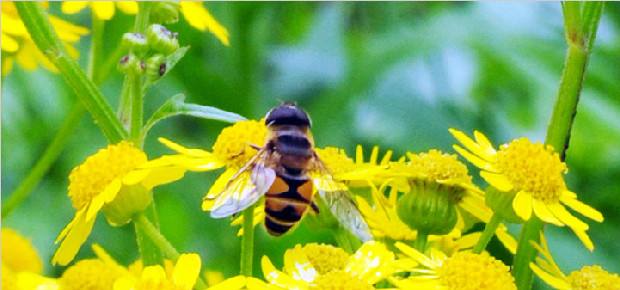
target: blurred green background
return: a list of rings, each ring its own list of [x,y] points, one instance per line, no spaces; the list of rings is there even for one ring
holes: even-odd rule
[[[537,141],[543,141],[559,81],[565,48],[560,3],[206,3],[207,8],[231,33],[231,47],[222,46],[212,35],[194,30],[183,20],[168,27],[178,32],[181,45],[190,45],[191,49],[167,78],[150,90],[146,100],[147,116],[169,97],[180,92],[185,94],[189,102],[214,106],[257,119],[282,100],[296,101],[310,113],[314,122],[314,135],[318,146],[334,145],[345,148],[352,156],[356,144],[394,149],[398,153],[436,148],[451,152],[452,139],[446,129],[454,127],[470,132],[474,129],[482,130],[497,144],[523,135]],[[569,186],[581,199],[604,213],[605,223],[591,223],[590,234],[596,246],[594,253],[589,253],[568,229],[548,227],[548,240],[558,262],[566,273],[586,264],[599,264],[611,271],[620,272],[620,50],[620,4],[608,3],[605,9],[587,75],[567,157]],[[6,198],[26,175],[51,140],[76,98],[59,76],[46,71],[26,72],[16,67],[2,82],[2,199]],[[198,252],[208,269],[222,271],[229,277],[238,271],[239,240],[226,220],[214,220],[200,210],[200,202],[216,173],[191,173],[182,181],[156,189],[156,199],[163,233],[182,252]],[[53,240],[74,214],[66,193],[67,177],[71,169],[105,144],[105,139],[89,117],[85,115],[60,157],[28,200],[3,221],[3,225],[15,228],[32,239],[45,260],[49,261],[54,249]],[[145,148],[151,158],[170,152],[155,140],[162,135],[187,146],[209,148],[225,123],[178,116],[157,125],[148,137]],[[329,232],[302,223],[300,228],[282,238],[271,238],[262,228],[257,231],[255,273],[260,276],[259,257],[267,254],[280,265],[282,253],[293,244],[313,241],[334,242]],[[113,229],[100,217],[87,243],[101,243],[117,260],[127,263],[137,258],[133,229],[129,226]],[[133,17],[118,13],[113,20],[106,22],[105,45],[109,52],[118,45],[121,34],[131,28]],[[102,90],[115,108],[123,77],[116,70],[104,83]],[[89,11],[63,18],[89,27]],[[81,62],[85,68],[90,37],[80,41]],[[499,256],[506,255],[495,240],[491,247]],[[84,246],[78,257],[92,256],[91,248]],[[50,3],[50,11],[59,16],[59,3]],[[63,269],[47,266],[48,273],[59,273]]]

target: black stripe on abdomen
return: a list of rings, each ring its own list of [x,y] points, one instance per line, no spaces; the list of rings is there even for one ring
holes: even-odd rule
[[[287,223],[293,223],[298,222],[301,218],[303,214],[298,213],[294,205],[288,205],[282,209],[278,211],[277,210],[273,210],[265,206],[265,212],[266,216],[278,222]]]
[[[279,236],[285,233],[292,228],[294,224],[282,224],[266,215],[265,218],[265,226],[267,230],[270,234],[275,236]]]

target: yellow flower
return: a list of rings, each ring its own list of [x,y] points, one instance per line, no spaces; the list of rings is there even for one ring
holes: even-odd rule
[[[128,14],[136,14],[138,11],[138,5],[136,1],[63,1],[61,7],[61,11],[65,14],[75,14],[81,11],[87,7],[90,7],[97,18],[103,20],[110,20],[114,16],[116,8],[120,9],[123,13]]]
[[[200,257],[196,254],[182,254],[178,259],[171,274],[167,274],[163,267],[159,265],[145,267],[138,276],[132,274],[128,274],[116,280],[113,290],[189,290],[193,288],[195,284],[200,271],[201,263]]]
[[[98,290],[112,290],[113,283],[124,275],[128,275],[129,271],[124,267],[118,264],[103,248],[96,244],[92,246],[97,258],[94,258],[81,260],[66,269],[62,276],[58,279],[58,283],[63,290],[77,290],[81,289]]]
[[[398,216],[396,208],[396,204],[398,195],[398,190],[394,187],[390,189],[387,197],[383,194],[383,190],[373,188],[371,192],[373,203],[372,207],[362,196],[357,196],[356,199],[359,209],[367,223],[374,237],[378,239],[387,238],[397,241],[411,241],[415,240],[417,236],[417,232],[405,224]]]
[[[446,290],[493,290],[497,289],[510,290],[517,289],[508,267],[498,260],[494,258],[487,253],[475,254],[467,251],[459,252],[449,256],[435,249],[431,249],[430,255],[427,256],[412,248],[398,241],[395,245],[403,254],[420,264],[411,270],[411,275],[407,278],[402,279],[393,277],[390,281],[401,289],[423,289]]]
[[[134,214],[143,210],[149,205],[152,200],[151,189],[156,186],[174,181],[182,177],[183,171],[179,169],[148,165],[145,153],[133,146],[131,142],[123,141],[100,150],[95,154],[89,157],[84,163],[73,169],[69,177],[69,189],[68,194],[76,211],[74,218],[62,231],[57,238],[57,243],[62,241],[53,258],[51,263],[65,265],[72,260],[83,243],[90,234],[98,212],[102,210],[110,223],[115,226],[121,225],[129,222]]]
[[[15,61],[23,68],[27,70],[34,70],[40,65],[53,72],[57,72],[57,69],[37,47],[31,38],[16,10],[14,3],[9,1],[2,4],[1,21],[2,32],[1,37],[2,49],[2,75],[6,75],[10,72]],[[60,39],[65,45],[65,47],[70,55],[75,58],[78,56],[78,51],[72,46],[79,40],[81,36],[88,34],[88,29],[73,24],[58,18],[54,16],[50,16],[50,21]]]
[[[500,191],[515,195],[511,205],[517,215],[524,220],[530,220],[532,213],[543,221],[559,226],[569,226],[577,236],[590,251],[595,247],[586,232],[589,226],[585,223],[572,215],[566,210],[565,205],[585,216],[598,222],[603,222],[603,217],[601,213],[589,206],[579,201],[576,194],[567,189],[563,176],[567,170],[566,165],[560,160],[559,156],[550,146],[532,142],[525,138],[519,138],[501,146],[497,151],[485,135],[479,132],[474,132],[475,141],[458,130],[450,129],[451,134],[465,147],[454,145],[454,149],[473,164],[482,170],[480,174],[488,183]]]
[[[37,251],[30,241],[12,229],[8,228],[2,228],[1,232],[2,264],[15,272],[24,272],[22,271],[37,273],[41,273],[42,269],[42,261]]]
[[[394,255],[381,243],[374,241],[364,243],[355,253],[344,260],[342,250],[338,251],[325,246],[316,245],[306,248],[299,245],[292,249],[287,250],[284,257],[284,271],[277,270],[266,255],[262,259],[262,267],[265,278],[270,284],[286,289],[350,289],[354,290],[361,289],[375,289],[374,284],[392,275],[398,268]]]
[[[202,4],[201,2],[187,1],[180,1],[180,10],[187,22],[193,27],[201,31],[209,30],[222,44],[229,46],[229,34],[226,28],[218,22]],[[66,14],[75,14],[90,6],[98,19],[109,20],[114,16],[116,7],[126,14],[136,14],[139,9],[137,1],[63,1],[61,8],[62,12]]]
[[[541,233],[541,244],[533,244],[541,256],[536,258],[536,263],[530,263],[530,267],[537,276],[555,289],[564,290],[620,290],[620,275],[608,272],[598,265],[584,266],[580,270],[574,271],[567,275],[564,274],[554,260],[548,247],[548,245],[543,235]]]

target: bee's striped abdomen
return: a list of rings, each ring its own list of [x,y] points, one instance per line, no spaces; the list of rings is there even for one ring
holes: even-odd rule
[[[265,205],[265,225],[269,233],[276,236],[284,234],[300,220],[311,203],[312,197],[312,182],[308,179],[289,179],[281,176],[277,176],[273,184],[266,194]]]

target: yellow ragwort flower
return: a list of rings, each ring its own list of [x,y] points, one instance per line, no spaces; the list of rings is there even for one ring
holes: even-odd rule
[[[18,233],[14,230],[9,228],[2,228],[1,232],[2,264],[14,272],[26,272],[41,273],[42,269],[42,261],[37,251],[29,240]]]
[[[196,254],[182,254],[178,259],[171,273],[167,274],[165,270],[162,266],[158,265],[144,267],[139,275],[129,274],[123,276],[116,280],[113,290],[189,290],[193,288],[200,272],[201,262],[200,257]]]
[[[344,259],[343,252],[321,245],[315,245],[306,248],[299,245],[292,249],[287,250],[284,257],[284,266],[283,271],[277,270],[266,255],[262,259],[262,267],[265,278],[269,283],[282,289],[320,289],[324,290],[335,289],[375,289],[373,285],[390,276],[398,269],[394,254],[387,249],[384,244],[374,241],[364,243],[353,255]]]
[[[79,12],[88,7],[90,7],[97,18],[103,20],[110,20],[114,16],[116,8],[117,8],[126,14],[136,14],[138,11],[138,5],[136,1],[63,1],[61,7],[62,13],[67,14],[75,14]]]
[[[92,248],[98,258],[94,258],[81,260],[67,268],[57,282],[63,290],[77,290],[81,289],[96,290],[112,290],[115,281],[124,276],[129,274],[129,271],[124,267],[118,264],[101,246],[94,244]]]
[[[409,258],[420,264],[411,270],[411,275],[407,278],[397,278],[395,277],[389,280],[401,289],[423,289],[446,290],[494,290],[498,289],[509,290],[515,290],[517,289],[513,278],[510,273],[510,269],[500,261],[494,258],[487,253],[475,254],[467,251],[456,252],[451,257],[433,248],[428,256],[398,241],[395,245],[401,252]]]
[[[524,220],[529,220],[533,214],[545,222],[560,226],[569,226],[577,236],[590,251],[594,246],[586,232],[589,226],[566,210],[565,205],[585,216],[598,222],[603,222],[603,215],[593,208],[579,201],[576,194],[567,189],[563,176],[567,171],[565,163],[561,161],[558,155],[551,146],[532,142],[526,138],[516,139],[507,144],[501,145],[497,151],[485,135],[479,132],[474,132],[475,141],[458,130],[450,129],[450,133],[465,147],[454,145],[454,149],[470,162],[482,170],[480,174],[488,183],[500,191],[515,195],[512,204],[515,213]]]
[[[109,223],[116,227],[129,222],[134,214],[143,210],[149,205],[152,200],[151,189],[156,186],[177,180],[183,176],[183,170],[176,168],[171,168],[148,164],[145,153],[126,140],[120,142],[100,150],[95,154],[87,158],[85,162],[73,169],[69,177],[69,187],[68,194],[76,211],[74,218],[62,231],[57,238],[57,243],[62,241],[53,258],[51,263],[65,265],[72,260],[83,243],[90,234],[98,212],[103,211]]]
[[[580,270],[574,271],[567,275],[564,274],[554,260],[551,254],[544,236],[541,233],[541,244],[533,244],[541,256],[536,258],[536,263],[530,263],[530,267],[537,276],[555,289],[562,290],[620,290],[620,275],[608,272],[598,265],[584,266]]]
[[[14,62],[16,62],[23,68],[27,70],[34,70],[40,65],[52,72],[57,72],[57,69],[37,47],[31,38],[18,13],[14,3],[7,1],[2,4],[1,18],[2,68],[2,75],[7,75],[12,69]],[[64,44],[70,56],[77,58],[78,52],[73,46],[80,38],[89,33],[88,29],[63,20],[54,16],[50,16],[50,21],[60,39]]]
[[[223,44],[229,46],[229,31],[213,17],[209,10],[205,8],[201,2],[187,1],[180,1],[180,10],[187,22],[193,27],[201,31],[209,31]],[[66,14],[75,14],[90,6],[97,18],[103,20],[109,20],[114,16],[116,8],[127,14],[136,14],[139,9],[137,1],[63,1],[61,8],[62,12]]]
[[[415,240],[417,236],[417,232],[405,224],[398,216],[396,206],[398,195],[398,188],[392,187],[389,191],[387,198],[383,193],[384,190],[373,188],[371,192],[373,205],[370,205],[362,196],[357,196],[356,199],[359,209],[367,223],[374,237],[379,239],[384,238],[388,238],[395,241],[411,241]]]

